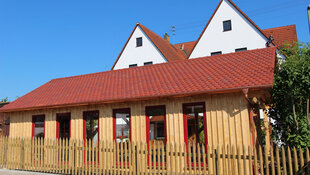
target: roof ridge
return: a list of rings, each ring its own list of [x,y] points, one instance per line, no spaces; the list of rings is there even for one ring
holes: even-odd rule
[[[264,29],[261,30],[265,31],[267,30],[278,29],[288,27],[292,27],[297,25],[295,24],[290,24],[292,25],[288,25],[276,27]]]
[[[179,56],[181,57],[179,58],[185,59],[185,56],[184,55],[180,55],[180,54],[176,48],[169,42],[154,32],[148,28],[141,24],[138,25],[141,27],[141,28],[151,40],[154,44],[159,50],[167,60],[168,62],[170,58],[169,56],[169,59],[167,53],[164,53],[163,51],[163,47],[162,49],[160,45],[159,47],[159,43],[155,42],[153,37],[155,37],[161,41],[159,42],[162,42],[168,46],[170,46],[171,49],[175,49],[173,50],[176,52],[171,54],[175,54]],[[150,34],[152,35],[154,36],[150,36]],[[176,59],[178,58],[174,58],[172,59]]]
[[[118,69],[114,70],[110,70],[99,72],[84,74],[71,76],[58,78],[53,79],[49,80],[52,81],[66,79],[75,78],[87,76],[90,76],[98,74],[103,74],[113,72],[121,72],[131,70],[142,69],[146,69],[150,67],[155,67],[160,66],[164,64],[176,64],[177,62],[194,61],[198,59],[203,59],[211,57],[222,56],[220,57],[230,55],[241,54],[245,52],[249,53],[250,52],[254,52],[258,50],[267,50],[272,48],[276,49],[276,47],[274,46],[266,48],[261,48],[249,50],[241,52],[226,53],[224,54],[211,56],[195,57],[197,58],[188,59],[176,60],[172,62],[167,62],[155,64],[151,65],[134,67],[130,68]]]

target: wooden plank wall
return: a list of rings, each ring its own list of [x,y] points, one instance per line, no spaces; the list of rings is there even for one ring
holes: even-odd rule
[[[71,138],[79,139],[83,139],[83,111],[99,110],[99,132],[100,140],[105,141],[105,140],[110,141],[113,139],[113,128],[112,119],[113,109],[124,108],[131,108],[131,127],[132,141],[145,141],[146,136],[145,115],[145,106],[166,105],[167,142],[171,142],[184,143],[184,135],[182,105],[184,103],[205,102],[206,106],[208,145],[243,145],[247,146],[251,145],[251,133],[249,125],[249,117],[246,102],[242,93],[241,93],[213,95],[204,95],[189,97],[171,98],[167,98],[149,101],[143,101],[86,106],[81,107],[63,108],[20,112],[10,113],[11,120],[10,131],[11,129],[10,137],[31,137],[32,133],[32,115],[45,114],[46,118],[45,127],[45,138],[56,138],[56,114],[59,113],[71,112]]]

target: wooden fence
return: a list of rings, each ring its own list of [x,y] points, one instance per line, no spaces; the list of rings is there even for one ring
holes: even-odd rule
[[[231,174],[235,175],[244,174],[256,175],[305,174],[310,174],[310,161],[308,148],[284,148],[284,147],[272,149],[268,152],[264,152],[263,148],[255,149],[254,150],[250,147],[220,146],[215,147],[192,144],[187,145],[174,143],[169,144],[155,143],[149,149],[146,143],[134,142],[124,142],[120,143],[100,141],[99,143],[90,141],[59,139],[32,139],[10,138],[0,137],[0,168],[15,169],[33,171],[66,174],[124,174],[128,175],[135,174],[189,174],[193,175],[212,174]]]

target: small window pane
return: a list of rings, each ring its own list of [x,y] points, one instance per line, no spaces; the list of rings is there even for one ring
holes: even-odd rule
[[[235,52],[244,51],[248,50],[247,49],[246,46],[245,48],[241,48],[235,49]]]
[[[142,37],[138,37],[140,38],[136,38],[136,47],[141,47],[142,45]]]
[[[123,142],[129,140],[130,132],[130,111],[129,109],[125,109],[123,110],[114,110],[114,115],[116,122],[115,128],[116,136],[116,141],[119,142]]]
[[[44,128],[45,116],[43,115],[39,116],[33,116],[34,132],[34,137],[39,137],[43,138],[44,136]]]
[[[231,24],[231,20],[226,20],[228,21],[223,21],[223,27],[224,31],[228,31],[232,30]]]
[[[137,64],[133,64],[129,65],[129,68],[133,67],[137,67]]]
[[[92,112],[85,112],[84,115],[86,126],[86,139],[89,139],[94,141],[98,141],[99,127],[98,123],[99,119],[99,112],[95,111],[90,111]]]
[[[205,142],[205,134],[204,115],[204,106],[201,104],[192,104],[188,105],[185,105],[184,108],[184,112],[186,116],[187,122],[187,133],[188,141],[192,143],[199,143],[204,144]]]
[[[149,117],[149,135],[150,140],[165,140],[165,122],[164,124],[165,118],[165,106],[155,106],[153,107],[148,107],[146,113],[147,111],[147,117]]]
[[[213,52],[212,51],[211,56],[217,55],[221,55],[223,53],[220,51],[216,51],[218,52]]]
[[[144,62],[144,65],[152,65],[154,63],[151,61],[149,62]]]
[[[64,114],[57,114],[57,118],[58,126],[59,127],[58,130],[59,133],[58,134],[59,138],[70,138],[70,113],[66,113]]]

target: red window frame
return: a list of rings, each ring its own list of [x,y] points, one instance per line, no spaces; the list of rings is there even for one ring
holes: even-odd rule
[[[118,109],[113,109],[113,139],[116,143],[116,113],[121,112],[128,112],[129,114],[129,138],[131,141],[131,112],[130,108],[122,108]]]
[[[69,112],[67,113],[57,113],[56,116],[56,138],[59,139],[59,121],[61,117],[68,117],[70,122],[69,123],[69,140],[71,137],[71,113]]]
[[[149,111],[150,109],[154,109],[163,108],[164,110],[164,134],[165,138],[164,141],[165,145],[167,141],[167,136],[166,121],[166,106],[164,105],[159,105],[157,106],[147,106],[145,107],[146,123],[146,136],[147,146],[149,147],[150,136],[149,131],[150,125],[149,127],[150,122],[149,117]]]
[[[188,146],[187,125],[187,118],[185,112],[185,107],[190,106],[198,105],[202,105],[203,107],[204,126],[205,141],[205,145],[207,145],[208,144],[207,129],[206,115],[206,111],[205,102],[196,102],[194,103],[183,103],[182,106],[183,114],[184,136],[184,140],[187,146]]]
[[[43,138],[45,138],[45,114],[41,114],[39,115],[33,115],[32,118],[32,137],[33,139],[35,132],[34,134],[35,130],[35,119],[38,117],[44,117],[44,134]]]
[[[90,113],[97,113],[98,115],[98,143],[99,145],[100,135],[100,122],[99,117],[100,119],[99,114],[99,110],[96,110],[92,111],[84,111],[83,114],[83,138],[85,142],[86,140],[86,115]]]

